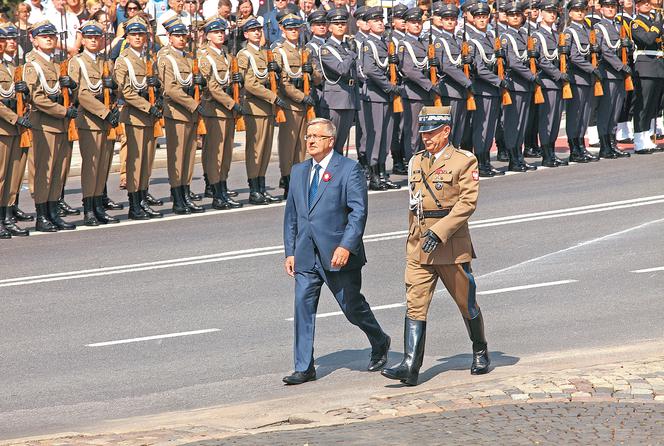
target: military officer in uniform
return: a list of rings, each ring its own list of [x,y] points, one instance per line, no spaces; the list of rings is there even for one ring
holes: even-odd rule
[[[204,88],[205,81],[202,75],[192,76],[192,58],[185,50],[189,37],[189,29],[177,18],[173,23],[164,24],[168,33],[169,45],[158,52],[158,69],[164,88],[164,114],[167,146],[167,160],[169,180],[173,202],[173,211],[177,214],[201,213],[206,210],[192,201],[190,193],[190,184],[193,173],[196,147],[197,123],[204,112],[203,104],[193,98],[195,87]]]
[[[284,40],[273,50],[274,58],[281,70],[280,94],[286,104],[284,111],[286,118],[286,122],[280,125],[278,139],[279,161],[281,176],[281,183],[284,190],[284,198],[287,198],[290,178],[290,172],[293,165],[304,160],[306,149],[304,138],[306,127],[306,117],[307,107],[315,107],[315,101],[311,91],[321,80],[320,72],[314,69],[313,63],[308,60],[306,64],[302,63],[303,51],[309,51],[301,46],[300,32],[304,23],[297,15],[289,14],[282,19],[280,25]],[[305,75],[310,81],[310,91],[306,95],[303,90]]]
[[[142,55],[146,48],[147,24],[139,17],[134,17],[125,23],[125,33],[128,47],[124,49],[115,62],[114,76],[117,83],[119,92],[125,103],[120,115],[120,120],[124,125],[127,148],[126,165],[126,185],[129,201],[128,219],[143,220],[151,218],[161,218],[162,214],[152,209],[148,201],[148,189],[156,141],[154,134],[155,123],[162,117],[161,100],[149,103],[149,89],[152,88],[156,97],[160,97],[159,90],[161,84],[156,74],[154,53],[147,59]],[[152,63],[153,75],[147,76],[147,65]]]
[[[407,244],[405,277],[407,309],[404,328],[404,357],[400,364],[382,371],[385,377],[401,381],[407,385],[417,385],[419,372],[423,360],[428,311],[439,277],[455,301],[460,311],[472,342],[473,356],[470,374],[483,374],[488,372],[490,363],[484,329],[483,317],[476,299],[476,286],[470,263],[475,256],[467,221],[476,209],[479,192],[479,176],[477,160],[472,153],[455,148],[448,139],[452,129],[450,107],[423,107],[420,117],[420,132],[426,150],[416,153],[409,163],[409,233]]]
[[[260,48],[262,36],[262,24],[254,18],[249,18],[243,25],[244,36],[247,41],[246,48],[238,52],[238,65],[244,79],[244,95],[242,107],[247,113],[244,118],[246,125],[246,167],[250,193],[249,200],[250,204],[265,205],[282,201],[280,197],[275,197],[268,193],[266,188],[265,177],[271,154],[274,128],[275,106],[283,109],[287,108],[287,103],[269,88],[269,75],[271,71],[276,72],[280,69],[277,63],[268,64],[265,51]]]
[[[394,113],[394,123],[392,135],[392,140],[390,144],[390,151],[393,161],[393,174],[400,175],[406,175],[407,171],[406,167],[407,161],[412,154],[412,149],[404,147],[408,144],[405,138],[406,131],[404,120],[404,113]],[[405,15],[408,10],[407,6],[401,3],[397,3],[391,9],[391,28],[390,37],[395,49],[400,48],[401,42],[406,38],[406,24]],[[406,151],[410,151],[410,155],[406,156]],[[402,78],[404,73],[399,71]]]
[[[370,171],[369,160],[366,152],[367,148],[366,139],[367,135],[365,131],[367,126],[363,109],[365,102],[363,86],[366,79],[363,73],[360,59],[362,55],[361,50],[364,43],[368,37],[370,30],[366,15],[369,10],[369,6],[359,6],[353,13],[353,18],[355,19],[358,30],[354,35],[346,36],[342,39],[347,41],[351,48],[357,55],[357,80],[358,96],[357,107],[354,119],[355,123],[355,142],[358,155],[358,161],[363,168],[368,180],[370,177]]]
[[[320,49],[327,39],[328,31],[327,12],[323,9],[318,9],[311,12],[307,18],[312,36],[306,44],[306,48],[310,51],[310,60],[320,73]],[[322,78],[320,83],[311,89],[311,95],[314,99],[316,116],[321,116],[320,105],[320,99],[323,89]]]
[[[26,55],[26,64],[24,70],[24,80],[28,84],[32,106],[30,121],[33,126],[33,141],[35,170],[34,179],[34,197],[37,214],[35,230],[43,232],[55,232],[59,230],[74,230],[76,226],[63,220],[59,214],[59,202],[66,178],[67,159],[71,150],[71,143],[68,139],[67,131],[70,120],[78,116],[77,108],[71,105],[67,108],[60,104],[64,88],[68,89],[73,93],[78,85],[68,76],[59,77],[59,68],[53,59],[58,40],[56,28],[48,21],[42,21],[31,26],[30,31],[33,41],[34,50]]]
[[[207,42],[206,50],[199,60],[200,71],[207,81],[207,88],[204,92],[203,99],[207,113],[205,120],[207,132],[203,139],[203,162],[213,194],[212,208],[222,210],[239,208],[243,205],[230,197],[228,193],[227,180],[232,159],[234,137],[235,133],[235,117],[240,116],[243,112],[241,105],[235,102],[227,90],[233,80],[230,73],[230,63],[224,46],[225,36],[228,24],[223,18],[215,16],[207,20],[203,28]]]

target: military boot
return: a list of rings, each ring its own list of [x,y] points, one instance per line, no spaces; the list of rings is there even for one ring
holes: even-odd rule
[[[137,192],[139,196],[140,200],[140,206],[148,217],[152,219],[153,218],[162,218],[163,214],[151,208],[150,204],[147,198],[147,190],[142,190]]]
[[[179,187],[182,191],[183,200],[186,206],[190,209],[191,213],[201,213],[205,212],[205,208],[196,204],[191,200],[193,200],[191,191],[189,185],[184,185]],[[202,201],[202,196],[201,199]]]
[[[630,153],[623,151],[618,148],[616,136],[615,134],[610,134],[609,137],[611,148],[615,154],[617,158],[626,158],[631,156]]]
[[[124,206],[121,204],[115,202],[111,199],[109,197],[107,191],[107,186],[105,186],[102,196],[103,209],[108,210],[123,210]]]
[[[260,191],[259,187],[258,178],[252,178],[248,179],[249,189],[250,187],[249,202],[250,204],[259,205],[265,205],[269,204],[266,199]]]
[[[382,191],[387,190],[387,186],[380,181],[380,173],[379,166],[378,165],[374,166],[371,166],[370,169],[369,190]]]
[[[527,172],[526,166],[521,164],[519,154],[519,150],[515,147],[511,147],[508,149],[509,161],[508,166],[508,170],[514,172]]]
[[[525,160],[523,153],[520,149],[517,149],[517,154],[519,159],[519,163],[524,167],[526,171],[532,171],[537,170],[537,166],[527,163]]]
[[[576,138],[571,138],[573,139],[568,139],[568,144],[570,149],[570,153],[569,162],[584,163],[590,162],[584,155],[580,148],[577,144]]]
[[[551,145],[552,155],[553,159],[557,165],[558,166],[565,166],[569,165],[569,161],[557,157],[555,149],[555,142]]]
[[[208,176],[205,172],[203,175],[205,184],[204,195],[207,198],[214,198],[214,190],[213,186],[209,181]]]
[[[19,205],[19,199],[20,193],[17,193],[15,201],[15,204],[11,207],[12,219],[13,222],[20,221],[25,222],[34,221],[34,216],[27,214],[20,209],[18,205]]]
[[[58,230],[57,226],[51,221],[48,209],[48,203],[35,203],[36,213],[36,225],[35,230],[41,232],[57,232]]]
[[[558,167],[558,163],[554,160],[553,147],[546,145],[542,145],[542,166],[547,167]]]
[[[118,218],[112,216],[107,213],[103,203],[103,196],[95,196],[93,201],[94,205],[94,212],[97,219],[100,223],[105,224],[113,224],[121,222]]]
[[[12,217],[12,207],[10,206],[8,207],[0,207],[0,221],[7,231],[13,236],[29,236],[29,230],[18,227],[16,223]]]
[[[100,222],[96,218],[94,210],[93,197],[84,197],[82,201],[84,210],[84,218],[83,223],[87,226],[99,226]]]
[[[128,218],[132,220],[146,220],[150,217],[145,213],[140,204],[140,200],[141,201],[139,192],[129,192],[128,195],[129,205]]]
[[[283,199],[287,199],[288,195],[290,179],[290,175],[285,175],[287,176],[282,176],[280,180],[280,187],[284,190]]]
[[[258,181],[259,189],[260,192],[268,203],[278,203],[282,201],[283,200],[279,197],[275,197],[268,193],[266,187],[266,181],[265,177],[258,177]]]
[[[600,146],[599,155],[600,158],[610,159],[614,159],[619,158],[614,152],[611,146],[609,135],[599,135],[600,142]]]
[[[182,187],[175,187],[171,189],[171,194],[173,202],[173,213],[180,215],[191,214],[191,211],[184,201],[183,192]],[[140,209],[140,199],[137,203]],[[147,216],[141,208],[141,213]]]
[[[379,178],[380,182],[384,185],[386,189],[401,189],[401,185],[391,182],[387,173],[385,163],[381,163],[380,165],[379,163]]]
[[[581,152],[588,161],[592,162],[599,161],[599,157],[596,156],[589,152],[586,148],[585,144],[585,140],[582,136],[581,138],[576,138],[576,142]]]
[[[234,209],[243,207],[242,203],[238,202],[232,198],[228,189],[226,181],[221,181],[217,184],[219,184],[220,197],[224,199],[230,206],[230,207]]]
[[[8,229],[5,228],[3,221],[0,221],[0,239],[10,239],[13,237],[12,236]]]
[[[48,214],[51,222],[56,226],[58,230],[72,230],[76,229],[76,225],[67,222],[63,220],[59,214],[61,208],[59,202],[60,201],[48,201],[47,204]]]
[[[203,197],[203,195],[192,192],[189,185],[187,185],[187,195],[183,198],[185,198],[185,201],[202,201]]]
[[[493,177],[496,175],[488,162],[487,157],[488,159],[488,154],[477,154],[479,174],[480,177]]]
[[[464,322],[468,331],[469,336],[472,342],[473,358],[470,370],[472,375],[485,374],[489,372],[490,359],[489,359],[487,347],[487,342],[485,337],[483,317],[480,310],[478,314],[475,318],[469,320],[469,319],[464,318]]]
[[[151,195],[148,188],[145,191],[145,200],[149,206],[163,206],[164,204],[163,200],[158,199]]]
[[[369,180],[371,175],[371,170],[368,162],[365,153],[360,153],[362,154],[358,154],[358,162],[362,168],[364,172],[365,176],[366,179]]]
[[[213,209],[220,210],[226,210],[231,209],[230,205],[223,196],[221,192],[221,188],[220,183],[216,183],[211,185],[212,189],[214,193],[213,200],[211,205]]]
[[[390,379],[398,380],[409,386],[414,386],[418,384],[419,372],[423,362],[426,333],[426,321],[417,321],[405,317],[404,328],[404,355],[401,363],[391,368],[382,369],[381,374]]]
[[[58,215],[61,216],[76,215],[80,215],[80,210],[74,208],[67,204],[64,199],[65,195],[64,186],[60,198],[57,202],[58,208]],[[49,211],[50,213],[50,208]]]

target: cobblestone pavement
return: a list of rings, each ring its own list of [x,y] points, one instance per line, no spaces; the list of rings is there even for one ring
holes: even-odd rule
[[[584,444],[623,444],[636,445],[661,444],[664,440],[664,404],[633,402],[557,402],[505,404],[476,409],[463,409],[446,412],[437,412],[348,425],[265,433],[221,440],[190,443],[190,446],[239,445],[327,445],[334,444],[355,445],[470,444],[481,445]]]

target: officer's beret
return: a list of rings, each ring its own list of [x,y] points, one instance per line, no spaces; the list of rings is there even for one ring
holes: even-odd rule
[[[397,18],[404,19],[404,16],[409,9],[406,5],[399,3],[398,3],[392,8],[391,12],[392,18]]]
[[[349,17],[349,12],[342,8],[338,8],[336,9],[332,9],[327,12],[327,21],[331,23],[344,23],[348,21]]]
[[[369,10],[369,6],[359,6],[353,13],[353,17],[357,20],[366,20],[365,13]]]
[[[618,0],[600,0],[600,5],[617,5],[619,4]]]
[[[587,9],[588,5],[587,0],[570,0],[566,7],[569,9],[575,9],[573,8],[582,9]]]
[[[182,21],[178,19],[174,22],[170,23],[170,26],[166,29],[169,35],[187,35],[189,34],[189,30],[186,25],[185,25],[181,22]]]
[[[453,4],[443,4],[440,10],[437,15],[441,17],[458,17],[459,13],[459,9]]]
[[[413,7],[413,8],[408,9],[406,13],[403,16],[404,20],[409,21],[422,21],[423,15],[423,14],[421,9],[417,7]]]
[[[249,31],[249,30],[258,28],[262,28],[262,24],[255,18],[256,17],[250,16],[242,26],[242,30],[245,32]]]
[[[365,14],[365,20],[382,20],[383,18],[383,8],[380,6],[376,6],[368,9],[368,10]]]
[[[136,16],[125,22],[125,34],[140,34],[147,33],[148,25],[144,20],[137,16]]]
[[[19,37],[18,30],[15,25],[14,25],[10,22],[7,22],[0,24],[0,38],[12,39],[17,38]]]
[[[487,3],[483,2],[478,2],[469,7],[468,11],[473,15],[488,15],[491,13],[491,9]]]
[[[298,16],[293,14],[288,14],[281,19],[279,23],[285,28],[298,28],[304,25],[304,21]]]
[[[78,30],[83,36],[103,36],[103,28],[101,24],[95,21],[84,21]]]
[[[204,32],[207,33],[215,31],[225,31],[228,27],[228,23],[222,18],[218,16],[214,16],[216,17],[212,17],[206,21],[203,27]]]
[[[557,0],[542,0],[539,5],[540,10],[553,11],[558,11],[558,4]]]
[[[461,9],[464,13],[470,10],[471,7],[478,3],[478,0],[467,0],[461,5]]]
[[[521,13],[523,12],[525,8],[523,3],[519,1],[515,0],[512,1],[507,3],[504,10],[507,13]]]
[[[327,13],[328,12],[323,9],[318,9],[314,10],[308,15],[307,20],[310,24],[317,23],[325,23],[328,21],[327,18]]]
[[[57,30],[51,22],[47,20],[43,20],[33,25],[28,29],[32,37],[50,35],[57,35]]]
[[[452,120],[451,113],[451,108],[448,106],[423,106],[418,117],[419,129],[419,133],[430,132],[446,125],[451,125]]]

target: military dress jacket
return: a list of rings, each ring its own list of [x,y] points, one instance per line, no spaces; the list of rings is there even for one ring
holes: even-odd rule
[[[105,106],[103,102],[102,73],[103,75],[103,60],[99,57],[93,58],[87,51],[74,56],[70,60],[68,68],[68,74],[78,85],[78,91],[79,113],[76,119],[76,124],[77,128],[98,131],[109,129],[109,124],[104,122],[105,117],[109,114],[109,110]]]
[[[160,50],[158,54],[158,69],[164,91],[164,100],[163,117],[179,121],[194,122],[197,118],[196,110],[199,104],[189,93],[193,88],[192,77],[192,59],[182,51],[171,47],[163,52]]]
[[[441,92],[443,97],[455,99],[465,99],[467,95],[467,90],[473,82],[465,76],[461,63],[461,44],[456,36],[446,31],[442,31],[442,36],[435,42],[436,55],[441,65],[443,88]]]
[[[392,99],[390,93],[392,86],[389,79],[388,49],[386,44],[380,37],[370,33],[362,44],[361,55],[361,66],[365,81],[362,87],[362,100],[368,102],[378,102],[382,103],[391,102]]]
[[[477,95],[487,97],[500,97],[500,79],[494,71],[495,62],[494,43],[489,34],[478,30],[473,25],[467,24],[467,39],[470,46],[470,53],[473,57],[475,68],[474,84]]]
[[[507,72],[512,82],[511,90],[517,92],[532,92],[535,77],[530,70],[527,57],[527,38],[518,30],[512,27],[508,27],[506,31],[501,36],[501,40],[502,46],[505,50],[507,62]]]
[[[68,123],[65,118],[67,109],[57,101],[52,100],[49,96],[54,99],[62,94],[58,84],[59,75],[59,66],[50,59],[46,58],[35,50],[26,55],[26,63],[24,69],[24,80],[29,87],[32,106],[29,118],[34,130],[52,133],[66,133]],[[73,105],[73,95],[69,95]]]
[[[357,67],[358,55],[334,37],[329,37],[320,50],[320,67],[324,80],[322,94],[320,98],[320,106],[332,110],[359,110],[358,72]]]
[[[14,136],[19,134],[16,124],[18,117],[15,110],[15,105],[13,108],[4,103],[5,101],[15,103],[15,93],[8,98],[2,97],[0,103],[0,136]],[[10,62],[3,60],[0,65],[0,88],[5,91],[10,91],[14,84],[13,79],[15,68]]]
[[[306,47],[310,52],[309,60],[313,65],[315,70],[318,70],[319,74],[321,72],[320,61],[320,50],[322,46],[325,42],[325,39],[317,36],[312,36],[310,40],[307,42]],[[319,102],[319,98],[321,97],[323,89],[323,84],[322,73],[321,75],[321,82],[316,85],[312,88],[311,94],[317,105]]]
[[[398,49],[399,61],[399,68],[402,75],[402,82],[405,90],[404,97],[411,101],[430,102],[433,97],[433,91],[434,86],[431,81],[429,75],[429,67],[427,51],[425,44],[414,35],[408,33],[400,42]]]
[[[230,67],[230,61],[224,49],[220,50],[210,45],[204,53],[199,59],[199,65],[201,73],[207,81],[207,87],[204,92],[203,99],[206,111],[209,115],[224,119],[233,119],[232,107],[236,104],[232,97],[229,93],[232,86]]]
[[[664,78],[664,60],[662,50],[662,42],[664,30],[660,29],[651,18],[642,14],[638,14],[632,22],[631,32],[635,47],[634,57],[635,61],[634,65],[635,73],[639,78]]]
[[[582,86],[589,86],[593,85],[593,80],[591,74],[594,69],[591,60],[589,37],[589,28],[582,23],[572,22],[564,31],[566,35],[566,41],[569,42],[570,49],[569,64],[569,69],[570,83]]]
[[[443,151],[439,158],[431,163],[432,158],[426,150],[416,153],[409,162],[409,187],[410,191],[409,232],[407,243],[407,258],[426,265],[440,265],[464,263],[471,261],[475,256],[468,226],[468,220],[475,210],[479,193],[479,175],[477,158],[470,152],[457,149],[450,144]],[[429,254],[421,250],[423,236],[430,228],[441,240],[440,245]],[[431,210],[439,215],[430,215]],[[441,217],[440,212],[448,214]]]
[[[594,25],[596,31],[597,41],[601,51],[601,56],[599,59],[599,69],[605,79],[614,80],[623,80],[625,76],[622,70],[623,65],[622,60],[619,55],[620,53],[620,33],[619,29],[620,24],[613,20],[602,18]]]
[[[146,78],[147,74],[146,67],[146,59],[142,58],[136,51],[131,48],[125,48],[115,62],[114,73],[114,78],[118,85],[119,96],[123,98],[125,105],[121,110],[120,117],[120,122],[129,125],[137,127],[149,127],[154,126],[155,118],[150,115],[149,112],[151,105],[148,99],[147,85]],[[156,76],[157,69],[153,60],[151,60],[153,67],[153,72]]]
[[[304,74],[302,71],[302,56],[299,48],[295,45],[285,40],[273,50],[274,59],[281,68],[280,97],[285,100],[287,109],[303,113],[306,109],[306,105],[301,102],[305,96],[301,84]],[[312,63],[314,71],[310,78],[310,96],[316,85],[321,83],[322,76],[316,66]]]
[[[562,87],[561,76],[558,51],[559,36],[557,32],[545,26],[541,26],[531,34],[535,39],[537,51],[541,54],[538,60],[538,67],[541,71],[542,88],[552,90],[560,90]]]

